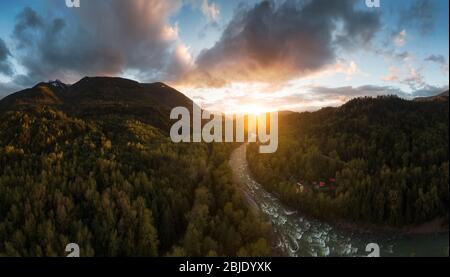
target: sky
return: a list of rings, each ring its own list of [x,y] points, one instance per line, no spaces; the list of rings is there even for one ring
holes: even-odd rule
[[[276,110],[311,111],[327,106],[338,106],[355,97],[393,94],[407,99],[438,94],[448,89],[449,77],[449,0],[380,0],[380,7],[368,7],[365,0],[168,0],[80,0],[80,7],[68,8],[65,0],[24,0],[6,1],[0,0],[0,98],[43,81],[58,80],[71,84],[86,76],[119,76],[143,82],[162,81],[184,93],[206,109],[228,113]]]

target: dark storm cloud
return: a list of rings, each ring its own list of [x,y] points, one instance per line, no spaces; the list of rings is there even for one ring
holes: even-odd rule
[[[20,74],[13,76],[12,81],[12,82],[22,87],[27,87],[32,86],[36,84],[36,80],[33,79],[26,75],[22,74]]]
[[[23,87],[18,85],[13,82],[8,82],[4,83],[0,82],[0,99],[14,92],[16,92],[22,89]]]
[[[69,68],[74,68],[74,57],[70,54],[72,47],[71,42],[74,42],[63,32],[67,22],[60,18],[52,19],[45,19],[27,6],[18,16],[13,33],[13,38],[17,46],[20,53],[17,57],[19,61],[28,71],[28,77],[21,76],[16,76],[17,83],[25,86],[29,86],[36,82],[51,79],[53,74],[60,74]]]
[[[369,44],[380,25],[379,16],[376,12],[358,10],[354,9],[355,1],[351,0],[330,1],[326,0],[308,1],[264,1],[252,7],[241,6],[224,31],[220,40],[211,48],[202,52],[197,59],[197,70],[185,76],[184,82],[194,84],[202,84],[206,81],[206,85],[220,86],[232,81],[283,81],[313,73],[336,62],[336,49],[347,49],[362,48]]]
[[[435,7],[434,0],[415,0],[411,5],[400,14],[400,29],[405,28],[417,28],[423,34],[427,34],[431,33],[434,27],[435,23],[434,19]]]
[[[14,28],[13,35],[17,38],[19,43],[17,47],[22,48],[32,43],[31,38],[27,36],[27,30],[39,29],[44,27],[44,21],[35,11],[28,7],[26,7],[17,17],[16,24]]]
[[[18,60],[28,71],[29,81],[33,82],[57,78],[70,82],[86,75],[119,75],[129,70],[135,72],[142,80],[167,79],[173,74],[172,70],[176,67],[177,75],[186,65],[184,57],[177,54],[178,40],[177,31],[168,24],[167,20],[172,13],[178,10],[181,2],[177,0],[165,1],[147,0],[126,1],[116,0],[109,1],[103,0],[85,2],[79,9],[64,9],[63,13],[69,13],[67,17],[45,17],[30,8],[26,8],[18,15],[13,36],[19,51]]]
[[[10,64],[7,60],[10,55],[10,53],[8,47],[7,47],[5,42],[0,38],[0,74],[9,75],[13,74],[13,72],[12,68]]]

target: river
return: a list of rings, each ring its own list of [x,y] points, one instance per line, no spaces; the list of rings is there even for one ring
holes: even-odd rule
[[[252,178],[246,159],[246,145],[243,144],[233,152],[230,158],[230,164],[233,170],[234,177],[241,186],[248,203],[254,208],[262,212],[271,223],[276,236],[276,247],[283,255],[293,257],[360,256],[368,256],[373,250],[366,252],[366,246],[374,243],[378,246],[382,257],[408,256],[449,256],[449,234],[407,235],[390,234],[386,233],[378,234],[363,234],[337,228],[329,224],[315,220],[311,220],[304,217],[296,211],[288,208],[284,205],[272,194],[264,190],[264,188]]]

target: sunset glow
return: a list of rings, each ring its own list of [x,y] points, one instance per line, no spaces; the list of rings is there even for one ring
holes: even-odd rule
[[[303,7],[302,1],[251,1],[198,0],[188,1],[172,0],[162,3],[157,0],[123,2],[118,0],[111,1],[97,0],[69,10],[62,1],[35,1],[19,0],[15,5],[14,13],[5,11],[10,3],[3,0],[0,4],[1,23],[0,32],[0,97],[42,81],[58,79],[66,83],[73,83],[85,76],[120,76],[143,82],[162,81],[182,92],[204,108],[227,113],[246,112],[258,113],[270,110],[314,111],[327,106],[338,106],[355,97],[393,94],[407,99],[435,94],[448,89],[448,9],[448,1],[434,0],[424,10],[419,0],[383,1],[381,8],[367,8],[364,0],[338,1],[336,10],[316,1],[306,1],[307,5]],[[318,14],[303,14],[308,6]],[[323,12],[328,15],[320,22],[312,18],[322,18]],[[43,53],[41,45],[47,45],[48,52]],[[41,64],[45,64],[45,68],[37,68]]]
[[[347,273],[365,274],[352,266],[325,265],[330,259],[321,259],[320,264],[305,262],[304,257],[449,257],[449,0],[13,0],[0,0],[0,257],[18,257],[4,264],[19,271],[84,275],[97,263],[101,273],[106,269],[131,277],[135,268],[156,276],[204,276],[254,274],[297,277],[305,273],[309,263],[317,276],[326,268],[335,276],[338,266]],[[140,257],[129,266],[116,260],[75,264],[51,265],[45,262],[22,267],[20,257]],[[366,262],[364,270],[371,273],[375,265],[383,276],[385,267]],[[426,270],[438,271],[434,264]]]

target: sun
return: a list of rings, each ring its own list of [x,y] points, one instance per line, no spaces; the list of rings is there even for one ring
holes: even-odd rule
[[[244,114],[260,115],[265,113],[268,112],[268,109],[262,106],[258,105],[245,105],[247,106],[243,106],[240,108],[240,112]]]

